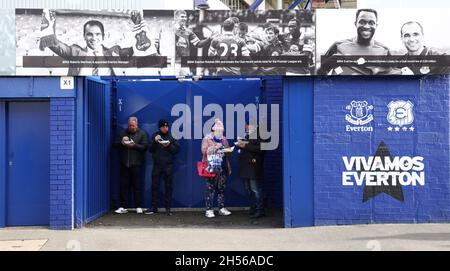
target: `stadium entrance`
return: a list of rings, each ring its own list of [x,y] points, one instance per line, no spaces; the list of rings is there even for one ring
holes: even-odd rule
[[[280,138],[279,124],[280,118],[280,98],[273,95],[273,88],[267,89],[267,83],[282,80],[255,78],[208,78],[200,80],[186,79],[182,80],[159,78],[107,78],[103,83],[105,87],[111,84],[111,115],[110,140],[127,126],[128,118],[133,115],[139,119],[139,128],[143,130],[150,136],[158,130],[158,119],[165,119],[170,122],[172,135],[178,138],[181,147],[174,164],[172,212],[174,210],[174,219],[161,215],[151,216],[137,215],[134,211],[133,199],[130,192],[129,213],[124,215],[114,214],[113,210],[119,207],[120,172],[118,152],[110,148],[111,144],[102,143],[95,140],[95,134],[101,133],[101,127],[107,129],[107,125],[93,127],[87,134],[94,133],[87,138],[97,142],[88,142],[89,153],[98,153],[95,149],[102,145],[111,151],[102,151],[109,166],[97,160],[88,159],[91,164],[88,170],[86,184],[89,194],[84,204],[87,210],[96,210],[85,216],[83,224],[91,222],[88,226],[173,226],[190,225],[204,227],[213,226],[234,227],[240,225],[246,225],[258,227],[282,227],[282,184]],[[196,162],[202,159],[201,142],[208,120],[218,117],[223,119],[229,144],[233,144],[239,135],[238,127],[242,117],[238,109],[251,110],[253,106],[259,108],[267,107],[264,117],[269,125],[268,130],[270,137],[266,142],[272,142],[272,149],[265,152],[265,172],[263,181],[265,193],[264,199],[267,209],[267,217],[257,220],[250,220],[247,215],[248,197],[242,181],[238,174],[239,170],[237,149],[231,156],[232,174],[228,179],[225,195],[225,206],[234,213],[233,215],[212,223],[204,217],[205,201],[205,180],[198,176],[196,170]],[[146,161],[142,175],[142,191],[144,209],[150,207],[152,198],[151,188],[153,163],[151,153],[146,151]],[[90,87],[85,94],[91,103],[100,102],[92,98],[96,91]],[[159,208],[164,207],[164,185],[161,184]],[[109,112],[105,106],[89,104],[88,108]],[[92,120],[100,121],[100,117],[91,117]],[[99,175],[106,181],[98,181]],[[89,116],[95,112],[87,112]],[[102,82],[95,82],[99,86]],[[96,163],[102,164],[99,168]]]

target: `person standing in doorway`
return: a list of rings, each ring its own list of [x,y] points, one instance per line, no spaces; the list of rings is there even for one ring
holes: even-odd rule
[[[173,138],[169,131],[169,125],[168,121],[162,119],[158,121],[159,130],[152,135],[149,146],[149,149],[152,154],[153,160],[152,183],[152,207],[144,214],[154,214],[158,212],[159,190],[161,176],[164,176],[165,190],[165,201],[166,215],[171,217],[172,213],[171,210],[172,196],[173,166],[174,156],[179,152],[180,148],[178,141]]]
[[[247,122],[245,127],[246,129],[246,135],[244,139],[239,140],[237,146],[240,150],[239,161],[239,176],[243,179],[245,188],[246,189],[250,199],[250,218],[259,218],[265,216],[263,200],[263,193],[262,184],[264,161],[264,152],[261,148],[261,139],[260,141],[258,130],[255,125]]]
[[[130,117],[128,121],[128,128],[123,131],[114,143],[114,147],[119,148],[120,150],[121,171],[120,194],[120,207],[115,212],[119,214],[127,213],[128,199],[128,189],[131,183],[133,187],[135,207],[138,214],[143,214],[142,205],[141,176],[142,172],[142,167],[145,163],[144,155],[148,144],[147,134],[142,130],[138,128],[138,119],[135,117]]]
[[[231,174],[231,165],[228,158],[224,153],[222,149],[229,148],[228,142],[224,135],[224,124],[218,119],[216,119],[211,132],[204,137],[202,141],[201,149],[203,156],[207,158],[208,162],[208,171],[216,173],[216,177],[206,180],[206,189],[205,194],[206,210],[205,217],[210,218],[215,217],[213,207],[214,196],[217,193],[218,200],[219,214],[225,216],[231,215],[231,212],[225,208],[224,199],[224,193],[227,179]]]

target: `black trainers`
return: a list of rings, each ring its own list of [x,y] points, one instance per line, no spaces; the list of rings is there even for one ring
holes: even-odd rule
[[[158,209],[156,208],[152,208],[148,209],[145,213],[146,215],[150,215],[158,213]]]
[[[165,213],[167,217],[168,216],[172,216],[173,214],[170,209],[166,209]]]
[[[254,215],[257,211],[257,209],[251,208],[250,209],[248,213],[249,217],[250,216]]]
[[[250,216],[250,218],[255,219],[263,217],[265,217],[265,215],[264,211],[261,211],[259,210],[254,213],[254,214]]]

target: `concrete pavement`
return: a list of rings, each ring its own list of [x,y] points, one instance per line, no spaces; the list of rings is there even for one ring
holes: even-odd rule
[[[79,229],[72,231],[53,231],[42,228],[12,228],[0,229],[0,250],[8,250],[7,241],[14,241],[15,245],[15,250],[21,250],[17,242],[21,240],[27,241],[31,244],[28,248],[25,243],[22,249],[29,250],[36,250],[36,244],[41,244],[40,250],[182,250],[220,250],[243,251],[250,250],[254,251],[275,250],[358,250],[362,251],[373,250],[450,250],[450,224],[444,224],[395,224],[342,226],[301,228],[292,229],[272,228],[200,228],[196,227],[174,228],[149,228],[95,227]]]

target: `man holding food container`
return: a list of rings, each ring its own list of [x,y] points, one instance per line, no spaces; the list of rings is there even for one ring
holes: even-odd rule
[[[172,191],[173,167],[174,156],[179,152],[180,148],[178,141],[174,139],[169,131],[169,123],[167,120],[161,119],[158,123],[159,130],[152,135],[149,145],[149,150],[152,154],[153,161],[152,180],[152,207],[144,214],[154,214],[158,212],[159,193],[160,181],[161,177],[164,176],[165,190],[165,197],[164,202],[166,214],[167,216],[171,216]]]
[[[239,176],[243,179],[245,188],[246,189],[250,199],[250,210],[249,214],[250,218],[255,219],[266,216],[265,215],[263,200],[264,196],[263,195],[262,183],[264,163],[264,152],[261,148],[261,141],[259,135],[257,126],[250,122],[246,121],[245,130],[246,128],[246,136],[243,138],[238,138],[238,140],[235,144],[239,149]]]
[[[148,142],[147,135],[144,131],[138,128],[138,120],[135,116],[128,119],[128,128],[122,131],[120,135],[115,141],[113,145],[115,148],[119,148],[120,152],[121,169],[120,196],[120,206],[115,212],[119,214],[123,214],[128,212],[127,208],[128,204],[128,189],[131,183],[133,189],[136,212],[141,214],[143,213],[142,206],[142,195],[141,186],[142,166],[145,164],[144,157]]]

